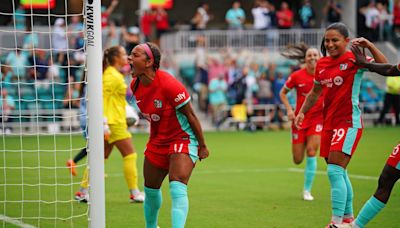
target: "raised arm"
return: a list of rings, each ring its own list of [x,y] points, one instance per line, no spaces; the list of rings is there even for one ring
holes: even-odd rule
[[[362,37],[358,38],[356,38],[351,41],[352,45],[353,46],[357,46],[363,48],[368,48],[372,55],[376,63],[388,63],[388,61],[386,57],[384,55],[373,43],[366,39]]]
[[[207,146],[206,146],[200,122],[195,114],[193,110],[190,102],[182,106],[179,110],[180,112],[185,115],[188,120],[189,124],[195,135],[199,143],[199,147],[198,154],[200,160],[203,159],[207,158],[209,156],[209,152]]]
[[[306,98],[306,99],[301,108],[295,119],[295,124],[296,128],[300,129],[301,127],[301,125],[304,119],[304,114],[307,112],[311,109],[318,99],[322,92],[322,87],[320,84],[314,83],[313,89],[310,91]]]
[[[397,66],[398,65],[393,65],[389,63],[372,63],[367,61],[365,55],[357,46],[353,45],[352,44],[351,49],[355,56],[355,60],[354,63],[362,67],[366,68],[372,72],[375,72],[381,75],[386,76],[398,76],[400,75],[400,71]]]

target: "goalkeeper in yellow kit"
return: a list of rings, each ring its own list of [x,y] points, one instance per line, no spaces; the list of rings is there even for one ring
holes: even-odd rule
[[[118,148],[123,158],[123,164],[124,174],[130,193],[130,202],[144,202],[144,194],[139,191],[138,184],[137,166],[136,164],[137,154],[134,150],[126,120],[126,110],[125,108],[127,104],[126,97],[127,85],[125,84],[124,77],[119,70],[128,63],[125,49],[120,46],[115,46],[109,48],[104,51],[103,60],[103,109],[105,120],[105,129],[109,129],[109,131],[105,131],[104,150],[105,159],[107,159],[111,153],[114,145]],[[80,201],[87,201],[88,197],[88,173],[86,169],[83,178],[80,190],[76,193],[75,198]]]

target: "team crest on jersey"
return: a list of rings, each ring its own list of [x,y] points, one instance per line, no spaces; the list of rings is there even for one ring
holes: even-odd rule
[[[339,66],[340,70],[342,70],[343,71],[347,69],[348,65],[347,63],[343,63],[345,64],[340,64],[340,68]]]
[[[335,85],[340,86],[343,82],[343,78],[340,76],[336,76],[333,81]]]
[[[317,124],[315,130],[317,132],[321,132],[323,128],[323,125],[321,124]]]
[[[160,100],[156,100],[158,99],[154,100],[154,104],[155,108],[162,108],[162,101]]]

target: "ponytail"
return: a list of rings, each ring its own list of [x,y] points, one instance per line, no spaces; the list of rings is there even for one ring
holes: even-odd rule
[[[120,46],[114,46],[105,50],[103,56],[103,73],[107,67],[114,64],[114,57],[118,56],[120,53],[120,48],[123,48]]]
[[[309,47],[308,45],[304,43],[299,43],[301,44],[295,45],[289,44],[286,48],[285,50],[281,51],[281,55],[289,59],[297,60],[301,63],[304,63],[307,50],[309,49]]]

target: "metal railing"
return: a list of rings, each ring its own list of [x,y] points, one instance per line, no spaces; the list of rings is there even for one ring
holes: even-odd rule
[[[178,53],[189,53],[194,51],[200,38],[204,40],[204,47],[210,51],[217,51],[223,48],[241,49],[244,48],[252,50],[261,50],[265,49],[274,50],[278,50],[284,48],[288,43],[296,44],[302,42],[315,47],[319,47],[324,33],[324,29],[292,29],[286,30],[271,29],[267,30],[216,30],[194,31],[179,31],[166,34],[161,37],[160,45],[163,51]]]

